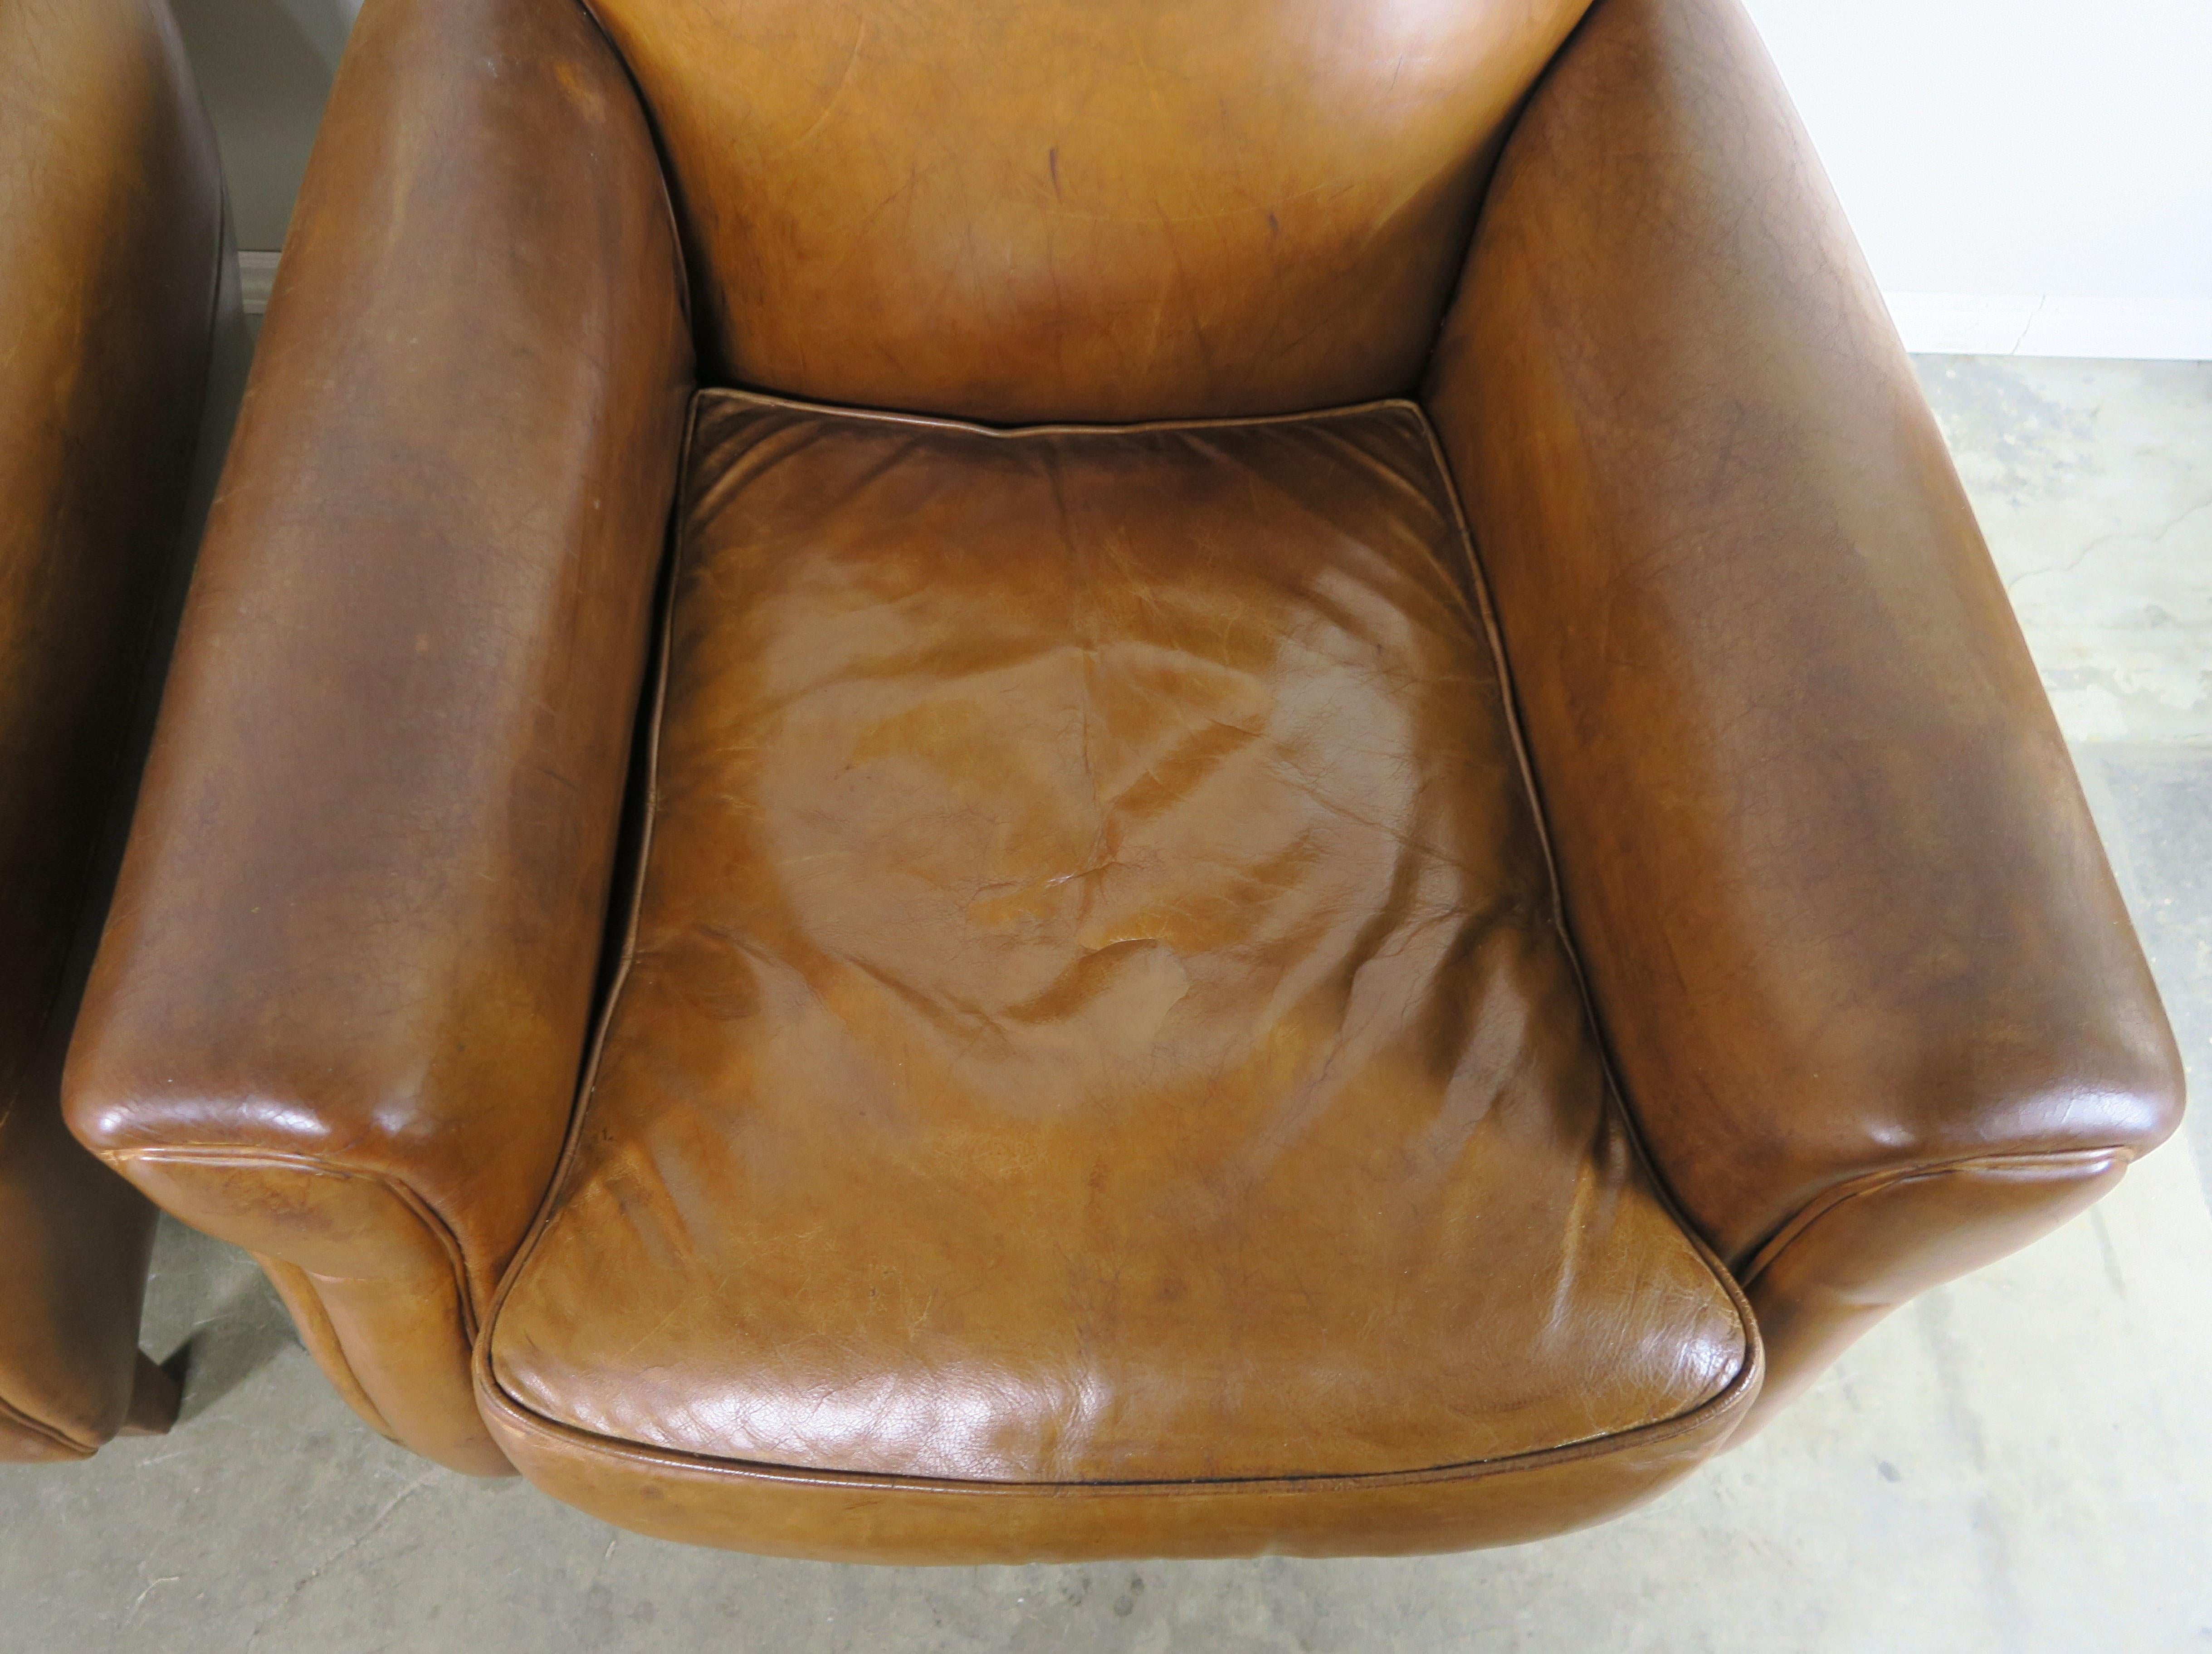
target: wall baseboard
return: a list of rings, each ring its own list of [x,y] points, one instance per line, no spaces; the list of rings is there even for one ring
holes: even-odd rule
[[[258,315],[265,312],[279,258],[276,252],[241,251],[239,255],[240,286],[244,308],[247,313]]]
[[[2115,301],[2062,295],[1995,295],[1886,292],[1884,296],[1908,350],[1918,354],[1942,354],[2212,360],[2212,301]],[[252,315],[264,313],[280,255],[275,252],[249,251],[239,254],[244,308]]]
[[[2212,360],[2212,300],[2112,300],[2067,295],[1994,295],[1887,292],[1884,295],[1908,350],[1914,353],[2188,360]]]

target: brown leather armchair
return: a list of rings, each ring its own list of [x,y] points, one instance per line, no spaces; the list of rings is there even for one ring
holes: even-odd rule
[[[2044,696],[1908,363],[1772,71],[1735,0],[1393,7],[1328,0],[989,0],[828,8],[787,0],[369,0],[329,106],[199,575],[69,1081],[77,1133],[169,1209],[259,1254],[332,1380],[376,1427],[451,1467],[505,1471],[641,1531],[774,1553],[904,1561],[1440,1549],[1528,1539],[1651,1496],[1743,1432],[1889,1307],[2079,1211],[2176,1123],[2177,1057]]]
[[[215,149],[167,9],[156,0],[0,0],[0,1461],[82,1458],[118,1432],[167,1430],[178,1406],[176,1381],[137,1350],[154,1210],[64,1129],[58,1092],[64,1051],[119,843],[122,812],[155,687],[148,660],[169,619],[194,516],[196,442],[205,423],[199,476],[210,485],[224,428],[223,390],[240,373],[243,334]]]

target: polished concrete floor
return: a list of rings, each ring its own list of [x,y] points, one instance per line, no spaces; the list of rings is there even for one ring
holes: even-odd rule
[[[144,1339],[152,1350],[191,1350],[185,1420],[166,1439],[115,1444],[88,1466],[0,1469],[0,1650],[44,1651],[1770,1651],[2142,1654],[2212,1648],[2212,1105],[2098,1208],[2042,1244],[1893,1317],[1772,1429],[1648,1509],[1594,1531],[1513,1550],[1413,1560],[891,1571],[770,1561],[690,1550],[623,1535],[514,1483],[477,1483],[429,1467],[371,1436],[321,1383],[249,1263],[178,1228],[162,1231]],[[1944,360],[1923,367],[2069,730],[2202,1096],[2212,1098],[2212,367]]]

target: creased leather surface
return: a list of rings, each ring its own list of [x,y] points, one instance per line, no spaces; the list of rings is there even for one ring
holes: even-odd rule
[[[1007,422],[1287,412],[1407,392],[1415,381],[1449,289],[1480,185],[1509,113],[1582,11],[1585,0],[1467,0],[1444,8],[1293,0],[591,0],[635,75],[660,132],[686,228],[709,378],[833,402]]]
[[[158,0],[5,0],[0,6],[0,1458],[82,1456],[122,1426],[131,1403],[152,1209],[69,1138],[59,1113],[59,1071],[88,948],[113,859],[98,854],[111,813],[127,795],[132,712],[145,679],[159,598],[180,537],[216,307],[222,200],[217,161],[171,20]]]
[[[318,140],[189,604],[116,902],[70,1061],[70,1117],[79,1135],[121,1164],[155,1150],[181,1217],[287,1262],[335,1224],[366,1248],[356,1269],[326,1256],[303,1268],[375,1283],[323,1295],[338,1338],[411,1341],[420,1347],[344,1352],[368,1389],[435,1372],[424,1395],[374,1397],[388,1422],[437,1414],[410,1443],[463,1469],[502,1468],[470,1404],[464,1329],[483,1306],[543,1195],[564,1136],[586,1037],[690,377],[680,265],[648,128],[619,63],[580,10],[538,0],[370,0],[356,28]],[[255,1160],[327,1167],[322,1182],[252,1175]],[[362,1178],[393,1193],[356,1223]],[[319,1213],[303,1190],[328,1190],[344,1209]]]
[[[1882,301],[1751,25],[1734,0],[1601,0],[1533,99],[1502,160],[1426,394],[1492,581],[1575,933],[1632,1110],[1662,1173],[1722,1254],[1739,1265],[1798,1214],[1851,1180],[1963,1159],[2148,1149],[2179,1120],[2181,1079],[2172,1041],[2033,664]],[[2033,1233],[2011,1209],[2025,1188],[2050,1195],[2051,1221],[2075,1208],[2067,1179],[1908,1181],[1885,1199],[1882,1246],[1899,1298],[1931,1282],[1930,1260],[1990,1256],[1961,1242],[1979,1187],[2002,1190],[2000,1233]],[[1797,1353],[1837,1347],[1817,1338],[1777,1347],[1774,1383],[1794,1389]]]
[[[1450,500],[1410,404],[1238,425],[1001,433],[706,393],[695,416],[641,910],[572,1163],[490,1334],[489,1376],[514,1403],[592,1435],[716,1460],[1001,1484],[1378,1475],[1524,1455],[1671,1421],[1711,1401],[1756,1360],[1728,1286],[1656,1199],[1626,1140],[1578,997]],[[545,1454],[526,1415],[494,1398],[509,1452]],[[1124,1548],[1156,1519],[1140,1503],[1107,1525]]]

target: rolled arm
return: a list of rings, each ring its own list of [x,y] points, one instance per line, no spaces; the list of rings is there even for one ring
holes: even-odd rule
[[[1628,1103],[1656,1164],[1691,1218],[1744,1277],[1768,1346],[1767,1412],[1895,1303],[2023,1243],[2093,1200],[2177,1123],[2181,1088],[2176,1050],[2045,697],[1923,398],[1812,149],[1738,0],[1600,0],[1536,90],[1504,152],[1425,391],[1492,588],[1574,937]]]
[[[601,946],[635,716],[692,369],[680,260],[648,126],[621,67],[581,9],[564,0],[372,0],[360,18],[319,137],[190,598],[118,889],[69,1061],[66,1108],[77,1136],[166,1207],[264,1257],[323,1365],[371,1420],[435,1459],[467,1470],[506,1469],[475,1415],[465,1368],[476,1320],[547,1185],[566,1130]]]

